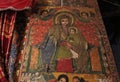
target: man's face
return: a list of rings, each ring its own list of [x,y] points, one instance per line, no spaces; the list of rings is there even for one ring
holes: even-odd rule
[[[73,82],[81,82],[76,78],[75,79],[74,77]]]
[[[61,78],[58,82],[66,82],[66,79],[65,78]]]

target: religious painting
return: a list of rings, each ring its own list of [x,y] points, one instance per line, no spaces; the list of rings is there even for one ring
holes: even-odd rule
[[[114,77],[117,73],[116,68],[112,67],[115,66],[115,65],[110,46],[105,29],[104,25],[103,25],[97,2],[96,0],[49,0],[43,1],[45,0],[40,0],[37,5],[38,9],[37,13],[33,12],[29,18],[29,22],[27,24],[25,34],[21,51],[19,61],[20,66],[16,70],[16,74],[18,82],[61,82],[61,78],[63,77],[65,81],[63,82],[82,82],[95,82],[118,82],[118,77]],[[79,81],[74,81],[74,80],[78,80]]]

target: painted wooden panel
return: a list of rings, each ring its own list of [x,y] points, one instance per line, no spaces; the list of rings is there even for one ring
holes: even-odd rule
[[[40,0],[37,5],[38,11],[32,10],[36,12],[37,13],[32,13],[27,24],[26,28],[26,32],[24,38],[23,45],[23,49],[21,50],[19,62],[20,63],[20,67],[16,70],[16,76],[18,77],[18,81],[21,82],[61,82],[61,76],[62,77],[67,80],[68,77],[69,81],[65,81],[66,82],[78,82],[74,80],[82,80],[85,82],[118,82],[118,79],[117,72],[114,60],[108,39],[106,33],[99,10],[99,8],[96,0],[49,0],[43,1],[45,0]]]

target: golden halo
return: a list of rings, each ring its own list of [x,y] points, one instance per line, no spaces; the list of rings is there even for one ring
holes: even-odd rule
[[[56,13],[56,14],[54,18],[54,23],[56,24],[60,24],[60,20],[63,15],[64,17],[64,15],[69,17],[70,26],[71,25],[73,25],[75,21],[75,19],[72,13],[67,11],[63,11]]]
[[[69,27],[69,33],[71,29],[75,29],[76,33],[78,33],[78,29],[74,26],[70,26],[72,27]]]

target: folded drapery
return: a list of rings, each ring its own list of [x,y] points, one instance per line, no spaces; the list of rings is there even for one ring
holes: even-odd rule
[[[9,71],[9,74],[8,75],[8,73],[8,69],[10,70],[11,69],[10,67],[9,69],[8,66],[8,62],[10,55],[9,51],[11,47],[11,43],[14,27],[16,16],[17,11],[16,13],[16,11],[24,10],[25,9],[29,9],[33,6],[36,1],[37,0],[20,0],[22,1],[18,0],[0,0],[0,57],[1,55],[0,64],[0,82],[8,82],[9,78],[10,80],[11,78],[9,75],[10,73],[11,75],[12,74],[11,71]]]
[[[0,66],[0,82],[7,82],[7,81],[3,72],[3,70]]]
[[[22,10],[31,8],[32,4],[33,6],[36,1],[37,0],[35,0],[0,0],[0,11],[9,9],[16,10]]]
[[[59,59],[61,60],[57,60],[57,62],[56,71],[61,72],[73,72],[72,61],[72,59]]]

